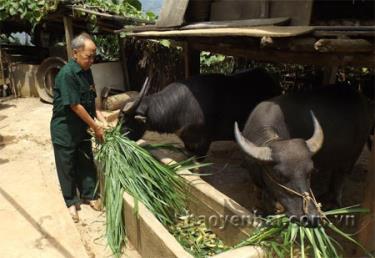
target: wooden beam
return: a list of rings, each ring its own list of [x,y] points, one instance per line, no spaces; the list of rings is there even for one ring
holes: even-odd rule
[[[64,16],[63,18],[65,34],[65,38],[66,44],[67,54],[68,58],[71,58],[73,55],[73,53],[72,49],[71,42],[73,38],[73,31],[72,22],[72,18],[67,16]]]
[[[362,53],[373,52],[374,50],[374,45],[369,42],[369,41],[362,39],[320,39],[314,44],[314,48],[318,51],[324,53],[332,52],[341,53],[354,53],[352,52]]]
[[[346,55],[342,54],[327,53],[311,52],[313,53],[303,52],[296,52],[281,50],[263,49],[251,48],[245,45],[241,46],[237,45],[223,44],[206,44],[193,41],[191,47],[198,50],[205,51],[209,51],[215,53],[219,53],[230,56],[246,57],[257,61],[282,63],[299,64],[311,65],[332,66],[339,66],[343,65],[375,67],[375,59],[373,54],[350,54]]]
[[[102,17],[104,17],[110,20],[122,22],[122,23],[133,22],[149,24],[154,24],[148,20],[147,20],[134,17],[123,16],[100,12],[95,11],[84,8],[73,6],[66,6],[74,10],[79,11],[87,13],[96,15]]]
[[[277,38],[273,38],[265,36],[266,37],[262,37],[260,43],[260,47],[266,49],[271,49],[284,50],[296,52],[316,52],[315,48],[314,50],[314,45],[316,41],[316,39],[311,37],[303,38],[284,39],[284,38],[281,39]]]
[[[185,72],[185,78],[189,78],[193,75],[200,74],[200,51],[191,47],[191,43],[187,42],[184,42],[183,45],[184,52]]]
[[[337,30],[339,31],[315,31],[314,30],[313,35],[318,38],[329,37],[360,37],[371,38],[375,38],[375,31],[341,31]]]
[[[289,23],[290,19],[289,17],[282,17],[278,18],[270,18],[264,19],[266,18],[258,19],[237,20],[229,21],[214,21],[202,22],[192,23],[187,25],[180,28],[179,27],[180,30],[195,29],[221,28],[229,28],[250,27],[260,26],[271,25],[280,25]]]
[[[304,35],[311,33],[313,30],[313,28],[308,26],[256,26],[258,27],[226,28],[217,28],[197,29],[181,30],[159,31],[147,31],[135,33],[129,33],[129,36],[149,38],[170,38],[174,39],[177,37],[205,37],[209,38],[214,37],[261,37],[266,36],[283,38],[284,37],[292,37]]]

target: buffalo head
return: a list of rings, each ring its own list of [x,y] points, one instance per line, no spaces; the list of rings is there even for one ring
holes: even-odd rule
[[[121,123],[121,132],[126,135],[129,139],[133,140],[137,140],[142,137],[146,130],[146,125],[147,119],[145,115],[139,112],[139,108],[145,95],[146,95],[149,89],[150,85],[150,80],[148,76],[144,83],[140,92],[139,96],[134,99],[130,100],[126,102],[123,108],[120,112],[119,119],[119,123]]]
[[[322,146],[324,137],[322,129],[318,121],[311,111],[314,125],[314,132],[312,137],[308,140],[298,139],[281,139],[275,131],[272,138],[266,146],[257,146],[245,138],[238,129],[237,123],[235,123],[235,137],[237,142],[243,151],[258,163],[262,168],[262,177],[266,190],[283,206],[286,214],[297,221],[299,221],[306,225],[315,226],[320,220],[320,210],[319,205],[316,201],[310,188],[311,183],[310,178],[314,170],[314,164],[312,157]]]

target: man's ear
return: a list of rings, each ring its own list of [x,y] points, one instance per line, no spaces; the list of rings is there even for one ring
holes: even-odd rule
[[[142,123],[146,123],[147,122],[147,118],[145,116],[139,115],[135,115],[134,118],[138,121]]]
[[[78,50],[77,49],[73,49],[72,53],[72,57],[74,60],[78,60],[77,59]]]

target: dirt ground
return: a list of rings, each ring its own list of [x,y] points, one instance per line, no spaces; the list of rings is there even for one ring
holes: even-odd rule
[[[86,205],[81,205],[81,210],[79,211],[80,221],[77,225],[70,221],[67,209],[65,209],[57,178],[52,147],[50,137],[49,125],[52,112],[52,106],[41,102],[36,98],[19,98],[0,103],[0,181],[0,186],[8,187],[9,192],[16,192],[13,196],[16,200],[24,200],[25,205],[20,205],[26,213],[32,213],[39,214],[45,212],[42,210],[50,208],[43,203],[44,189],[48,186],[51,191],[48,202],[58,204],[63,213],[61,217],[68,218],[68,228],[75,225],[79,233],[78,240],[70,246],[83,246],[89,258],[97,257],[102,258],[111,256],[111,253],[106,244],[105,235],[105,217],[104,213],[95,211]],[[0,257],[58,257],[56,256],[41,255],[45,244],[42,240],[37,246],[36,256],[30,256],[30,250],[19,250],[20,255],[11,256],[5,255],[0,249]],[[140,256],[130,247],[126,251],[124,257],[138,258]],[[25,180],[25,186],[18,186],[13,182],[19,182],[19,180]],[[0,222],[0,229],[10,222],[2,219]],[[28,189],[28,185],[37,185],[38,189]],[[0,203],[0,218],[3,218],[2,210],[2,206]],[[15,236],[18,240],[22,242],[22,236]],[[59,233],[66,236],[69,232],[61,232]],[[56,222],[60,218],[54,218],[50,220]],[[85,257],[80,255],[72,255],[72,257]],[[6,172],[6,180],[1,177]],[[25,174],[31,178],[22,177]],[[17,219],[12,222],[17,225]],[[9,239],[9,233],[8,235],[3,237]],[[4,246],[8,244],[3,242]]]

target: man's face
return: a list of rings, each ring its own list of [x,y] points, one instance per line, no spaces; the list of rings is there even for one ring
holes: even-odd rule
[[[94,61],[96,53],[96,47],[93,41],[92,41],[88,39],[85,41],[84,47],[77,49],[73,51],[73,56],[76,61],[81,67],[83,70],[87,70],[90,68]]]

